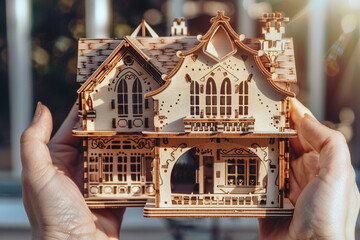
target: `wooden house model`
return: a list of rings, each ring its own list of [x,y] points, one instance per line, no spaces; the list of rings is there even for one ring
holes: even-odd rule
[[[131,36],[126,36],[122,39],[79,39],[78,80],[82,85],[79,90],[79,114],[81,118],[81,126],[73,131],[74,136],[83,137],[84,161],[84,196],[90,208],[145,206],[144,215],[148,217],[242,217],[291,216],[294,208],[288,200],[289,188],[289,138],[296,137],[296,132],[289,126],[289,98],[295,96],[289,87],[297,81],[292,38],[282,38],[285,29],[281,22],[289,21],[280,14],[266,14],[259,20],[264,23],[262,38],[248,38],[235,32],[222,11],[211,19],[212,27],[202,36],[188,36],[184,19],[175,19],[170,36],[159,37],[144,20]],[[146,36],[146,30],[151,34]],[[140,31],[142,36],[137,36]]]

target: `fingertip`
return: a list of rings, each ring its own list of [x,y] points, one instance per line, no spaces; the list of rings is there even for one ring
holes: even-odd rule
[[[21,137],[20,142],[23,143],[29,141],[39,140],[46,143],[49,141],[52,130],[52,117],[49,109],[44,105],[40,102],[38,102],[37,105],[33,119],[32,123],[31,124],[23,133]]]
[[[310,110],[301,103],[298,99],[294,98],[290,98],[291,108],[291,114],[293,114],[293,113],[298,115],[302,117],[300,118],[304,117],[305,114],[309,114],[310,116],[314,117],[314,116]]]

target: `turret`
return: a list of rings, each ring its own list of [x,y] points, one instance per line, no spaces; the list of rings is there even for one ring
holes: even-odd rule
[[[178,18],[174,18],[173,22],[173,26],[171,28],[171,36],[186,36],[188,35],[188,31],[185,20],[183,17],[179,19]]]
[[[277,57],[283,53],[285,49],[285,42],[282,38],[282,36],[285,32],[285,28],[282,24],[282,22],[288,22],[289,18],[282,17],[280,13],[268,13],[258,20],[261,22],[265,22],[265,26],[262,27],[262,34],[264,35],[264,39],[259,41],[261,41],[261,49],[270,59],[272,64],[275,63]],[[271,68],[272,73],[273,68]]]

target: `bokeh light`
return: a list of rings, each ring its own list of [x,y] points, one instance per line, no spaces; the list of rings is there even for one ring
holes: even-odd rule
[[[354,31],[358,24],[358,16],[354,14],[348,14],[344,16],[341,21],[341,26],[344,33],[349,33]]]
[[[339,114],[339,116],[340,122],[346,124],[350,125],[354,123],[355,119],[355,115],[354,111],[350,108],[342,108]]]
[[[243,6],[251,18],[256,19],[262,16],[263,16],[264,13],[267,13],[272,12],[272,8],[269,2],[260,2],[258,3],[254,0],[244,0],[243,2]]]
[[[159,10],[152,8],[146,11],[145,11],[144,15],[144,19],[151,25],[157,25],[161,23],[163,18],[163,17],[162,13]]]
[[[114,27],[114,33],[117,38],[122,38],[126,35],[130,35],[131,34],[133,30],[129,25],[125,24],[116,24]]]

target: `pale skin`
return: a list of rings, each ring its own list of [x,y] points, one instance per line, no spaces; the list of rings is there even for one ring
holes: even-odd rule
[[[32,123],[22,136],[21,140],[23,199],[31,226],[33,239],[119,239],[119,233],[124,209],[94,210],[88,209],[80,190],[82,186],[82,158],[80,152],[81,140],[72,136],[71,131],[78,120],[75,105],[60,129],[49,142],[52,129],[52,119],[51,114],[47,107],[39,103]],[[355,180],[355,174],[351,162],[346,142],[341,134],[326,127],[313,118],[311,113],[297,100],[293,98],[291,117],[294,127],[298,132],[298,138],[290,141],[294,155],[291,161],[290,184],[291,188],[290,199],[295,206],[294,217],[286,219],[263,219],[259,221],[261,239],[355,239],[355,225],[360,206],[360,196]]]

